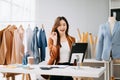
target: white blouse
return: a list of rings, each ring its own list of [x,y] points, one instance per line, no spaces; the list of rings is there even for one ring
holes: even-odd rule
[[[70,61],[69,60],[70,53],[70,49],[69,45],[67,41],[63,42],[61,42],[60,55],[60,59],[59,63],[62,63]]]

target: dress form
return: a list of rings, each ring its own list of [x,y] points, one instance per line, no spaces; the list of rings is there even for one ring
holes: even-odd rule
[[[113,29],[116,21],[115,17],[109,17],[108,21],[110,26],[109,25],[111,33],[113,32]]]

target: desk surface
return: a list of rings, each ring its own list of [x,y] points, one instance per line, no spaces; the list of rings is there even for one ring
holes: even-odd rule
[[[110,61],[103,61],[105,60],[100,61],[95,59],[85,59],[84,58],[83,63],[110,63]],[[44,61],[39,64],[44,64],[42,65],[47,64],[48,61]]]
[[[84,62],[93,63],[109,63],[111,61],[103,61],[105,60],[100,61],[95,59],[84,59],[83,64]]]
[[[56,75],[69,76],[83,77],[91,77],[98,78],[104,73],[105,69],[105,67],[97,68],[90,67],[86,66],[82,66],[78,69],[77,70],[77,66],[68,66],[64,68],[54,68],[50,70],[40,70],[39,68],[37,69],[36,67],[36,72],[38,72],[40,74]]]
[[[78,69],[77,70],[77,66],[62,66],[64,65],[60,66],[56,65],[58,67],[56,67],[53,65],[50,66],[50,65],[31,65],[29,68],[21,66],[17,67],[19,66],[4,66],[0,65],[0,72],[5,73],[24,73],[28,74],[26,73],[35,74],[39,74],[54,75],[69,76],[85,77],[91,77],[98,78],[104,73],[105,69],[105,67],[96,68],[84,66],[82,66]],[[49,70],[43,70],[39,68],[42,66],[43,67],[44,66],[49,67],[53,66],[55,67]]]
[[[0,72],[3,73],[33,73],[34,69],[29,67],[18,64],[13,64],[15,65],[0,65]]]

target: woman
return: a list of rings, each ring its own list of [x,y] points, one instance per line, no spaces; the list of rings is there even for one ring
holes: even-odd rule
[[[50,58],[48,62],[48,65],[56,64],[60,65],[58,64],[68,64],[70,53],[71,48],[73,43],[75,43],[75,38],[69,35],[68,32],[69,26],[68,22],[66,18],[62,16],[63,17],[57,17],[57,19],[55,21],[54,25],[52,29],[52,31],[49,38],[48,43],[48,45],[50,53]],[[52,76],[51,75],[50,80],[73,80],[72,77],[62,76]]]

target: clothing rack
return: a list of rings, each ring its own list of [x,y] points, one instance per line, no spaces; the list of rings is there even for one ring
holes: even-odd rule
[[[0,30],[4,28],[5,27],[10,24],[11,25],[16,25],[17,28],[19,25],[24,25],[25,26],[24,29],[27,28],[25,27],[29,25],[27,24],[33,25],[34,27],[35,21],[0,21]]]
[[[0,23],[15,23],[18,22],[16,23],[23,22],[36,22],[34,21],[0,21]]]

